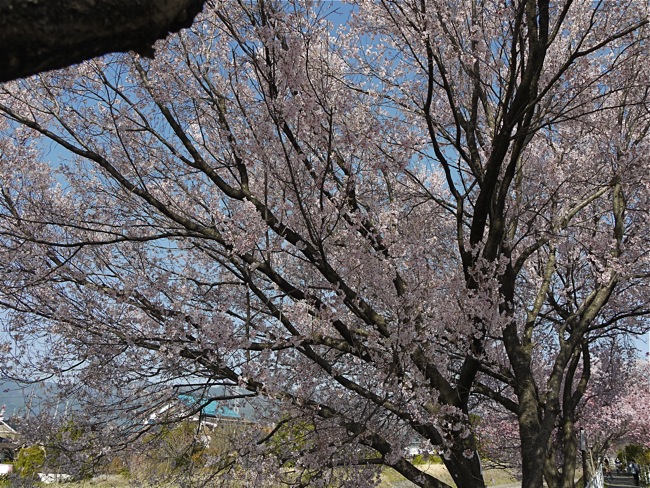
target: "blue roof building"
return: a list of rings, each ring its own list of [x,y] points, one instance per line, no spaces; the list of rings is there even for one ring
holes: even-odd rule
[[[241,415],[236,411],[222,404],[215,400],[212,400],[202,406],[200,412],[200,417],[205,418],[209,418],[231,420],[235,421],[239,420],[243,420]],[[190,408],[196,408],[201,405],[202,401],[188,394],[182,394],[177,398],[185,405]]]

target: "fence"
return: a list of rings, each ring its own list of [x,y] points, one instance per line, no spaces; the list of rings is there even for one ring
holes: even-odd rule
[[[641,465],[640,476],[640,480],[641,484],[646,486],[650,485],[650,466],[646,465],[642,466]]]
[[[603,473],[602,464],[598,464],[593,475],[588,484],[586,488],[604,488],[605,484],[604,483],[604,478]]]

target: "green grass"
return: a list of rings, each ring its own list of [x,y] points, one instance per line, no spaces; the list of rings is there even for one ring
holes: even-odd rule
[[[517,482],[516,478],[507,470],[503,469],[486,469],[484,473],[484,478],[486,481],[487,486],[494,486],[513,483]],[[448,473],[439,463],[423,463],[416,466],[424,471],[428,471],[435,476],[454,487],[456,486]],[[390,488],[394,482],[406,480],[403,476],[391,468],[386,468],[382,469],[380,488]],[[435,473],[431,471],[435,468]]]
[[[133,480],[120,475],[108,475],[104,476],[99,476],[91,480],[87,480],[54,485],[36,484],[35,486],[45,487],[56,486],[63,488],[128,488],[133,486]],[[492,486],[512,483],[516,481],[514,477],[507,471],[502,469],[487,469],[485,472],[485,479],[488,486]],[[417,467],[425,471],[427,471],[454,487],[455,486],[446,470],[440,463],[432,462],[424,462]],[[406,479],[392,468],[383,468],[381,475],[380,488],[391,488],[394,482],[402,481]],[[178,485],[171,483],[165,486],[158,484],[150,488],[177,488]],[[0,482],[0,488],[10,487],[9,482]]]

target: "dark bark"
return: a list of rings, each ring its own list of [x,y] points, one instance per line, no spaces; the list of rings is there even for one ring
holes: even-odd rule
[[[468,459],[464,454],[464,451],[452,450],[451,455],[449,460],[444,460],[444,463],[457,486],[465,488],[485,488],[485,482],[483,477],[481,464],[476,454]]]
[[[134,51],[147,56],[153,56],[153,42],[192,24],[194,17],[201,11],[205,0],[0,0],[0,82],[28,76],[39,72],[65,67],[93,57],[113,52]]]

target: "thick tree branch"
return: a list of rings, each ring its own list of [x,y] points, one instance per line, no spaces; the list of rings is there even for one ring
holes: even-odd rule
[[[65,67],[98,56],[112,52],[123,52],[132,50],[146,56],[153,56],[153,43],[171,33],[190,26],[195,16],[201,11],[205,0],[51,0],[45,1],[31,0],[7,0],[0,3],[0,82],[28,76],[39,72]]]

